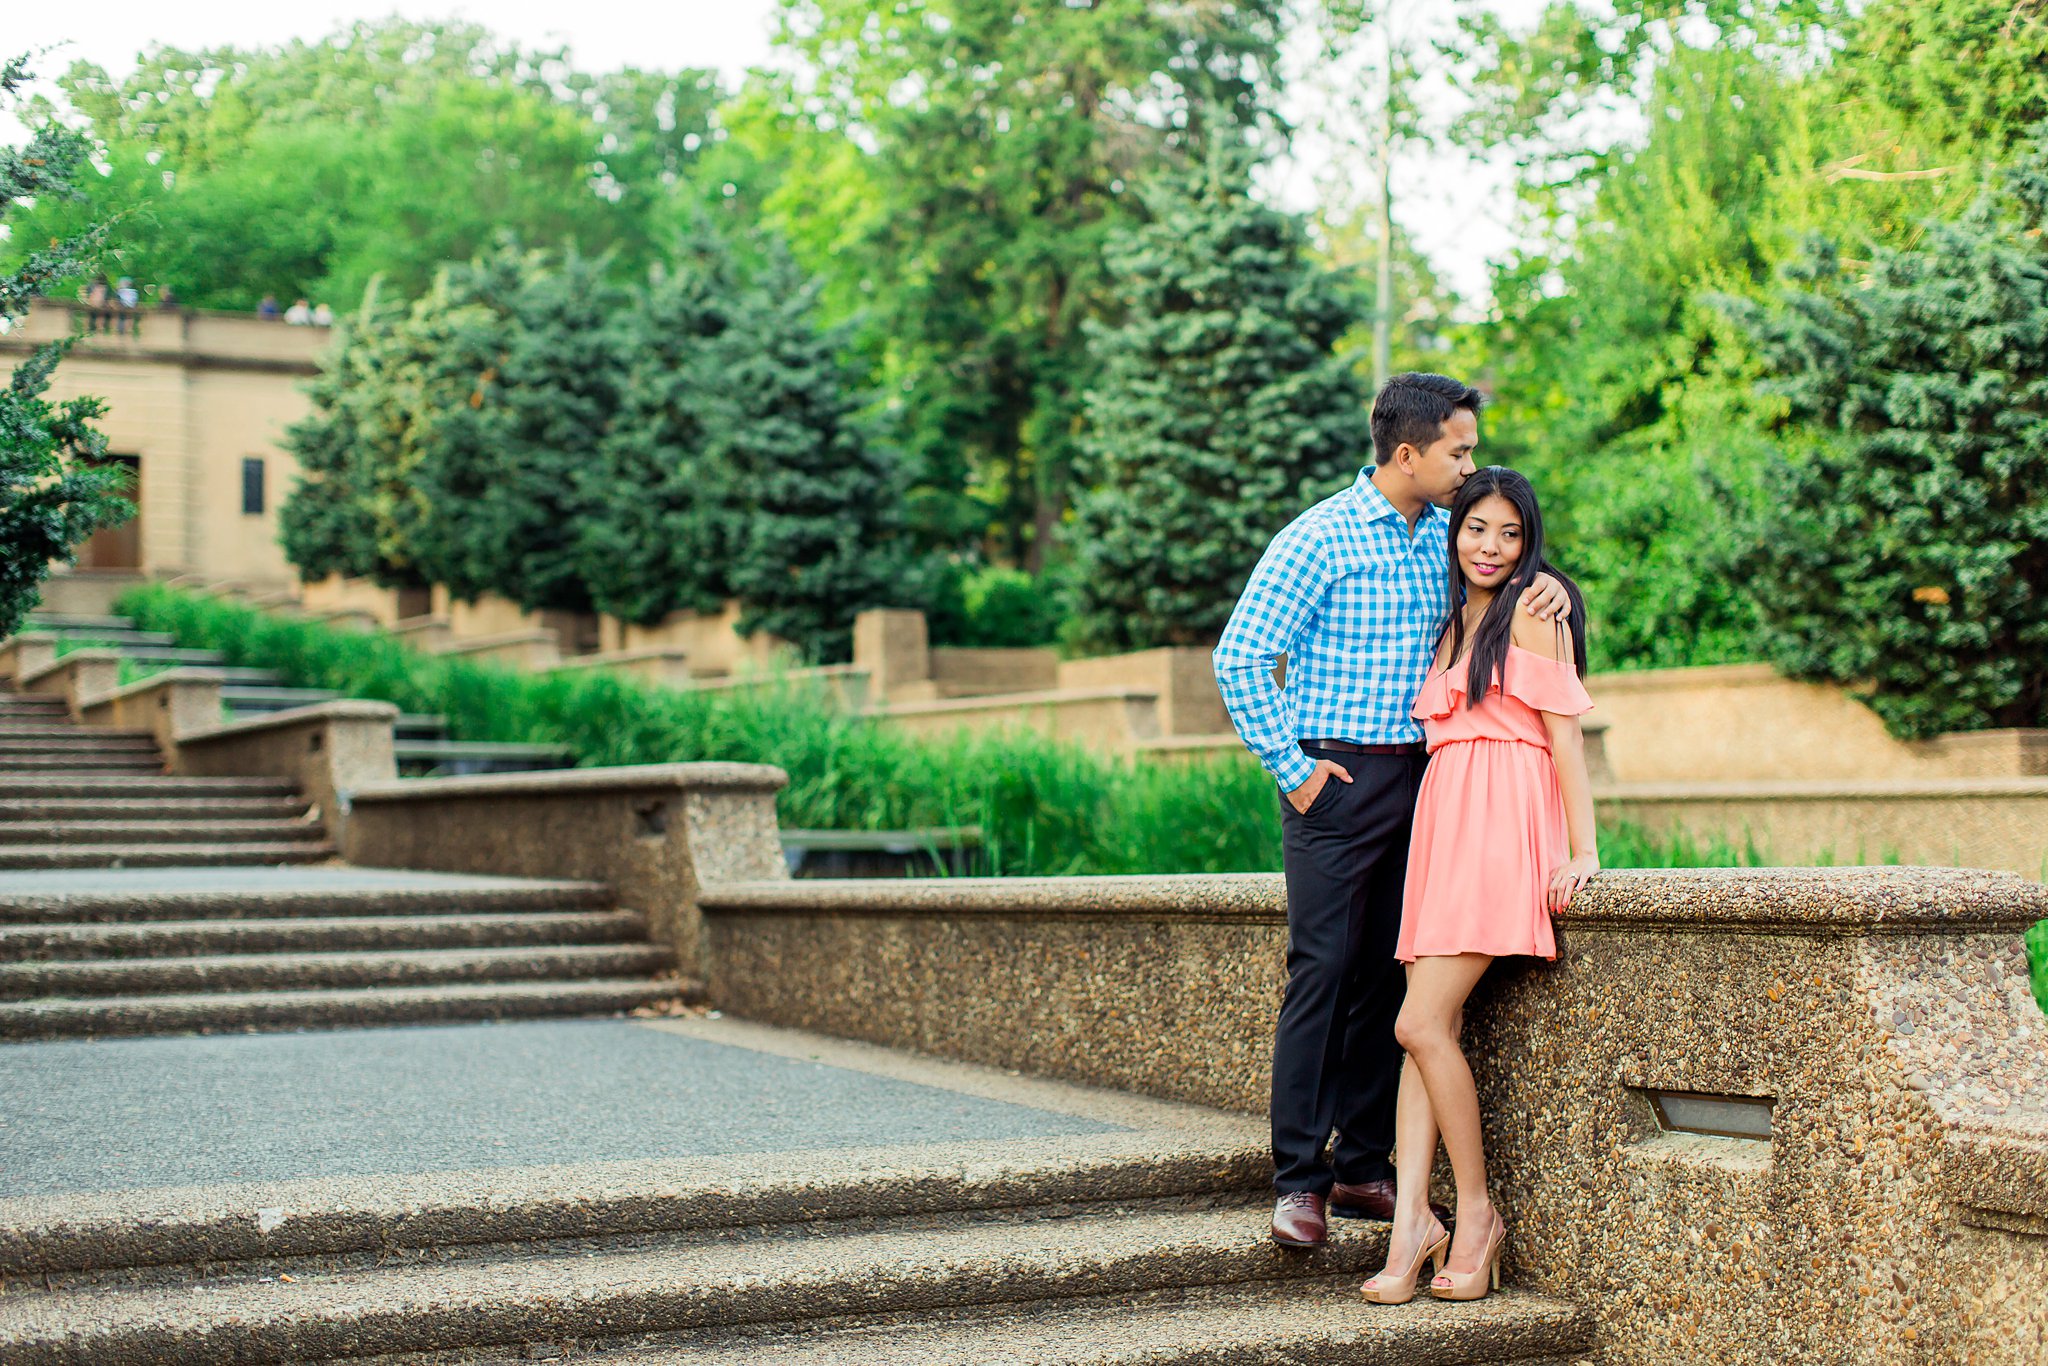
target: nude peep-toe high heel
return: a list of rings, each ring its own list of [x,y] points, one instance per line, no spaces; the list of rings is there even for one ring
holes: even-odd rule
[[[1498,1290],[1500,1286],[1500,1262],[1506,1236],[1504,1223],[1496,1211],[1493,1217],[1494,1228],[1478,1268],[1471,1273],[1449,1273],[1439,1269],[1430,1286],[1430,1294],[1439,1299],[1455,1301],[1471,1301],[1483,1298],[1491,1290]]]
[[[1421,1267],[1426,1260],[1432,1262],[1435,1272],[1440,1273],[1448,1253],[1451,1235],[1437,1223],[1434,1236],[1425,1240],[1404,1276],[1396,1277],[1387,1269],[1367,1280],[1361,1288],[1362,1297],[1371,1303],[1394,1305],[1409,1302],[1415,1295]]]

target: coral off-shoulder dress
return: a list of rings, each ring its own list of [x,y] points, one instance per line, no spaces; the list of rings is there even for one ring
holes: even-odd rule
[[[1396,957],[1405,964],[1419,957],[1464,954],[1556,956],[1546,896],[1550,875],[1568,859],[1568,834],[1563,799],[1541,712],[1575,716],[1592,710],[1591,700],[1570,661],[1558,661],[1510,644],[1498,680],[1477,706],[1466,706],[1468,657],[1427,677],[1411,712],[1423,724],[1431,759],[1420,790],[1413,825]]]

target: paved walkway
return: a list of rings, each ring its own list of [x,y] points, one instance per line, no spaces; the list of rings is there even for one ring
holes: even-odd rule
[[[914,1080],[694,1036],[691,1027],[623,1021],[536,1022],[285,1034],[71,1041],[0,1046],[0,1198],[160,1187],[908,1145],[1038,1139],[1125,1132],[1119,1124],[960,1090]]]

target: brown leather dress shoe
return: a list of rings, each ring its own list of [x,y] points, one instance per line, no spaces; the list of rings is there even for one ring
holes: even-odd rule
[[[1324,1197],[1310,1192],[1298,1192],[1281,1196],[1276,1203],[1272,1221],[1271,1236],[1276,1243],[1286,1247],[1307,1249],[1324,1246],[1327,1236],[1327,1226]]]
[[[1328,1199],[1328,1214],[1335,1217],[1368,1219],[1391,1223],[1394,1213],[1397,1183],[1390,1179],[1354,1184],[1336,1183]],[[1445,1206],[1432,1201],[1430,1207],[1433,1214],[1448,1229],[1452,1227],[1451,1211]]]

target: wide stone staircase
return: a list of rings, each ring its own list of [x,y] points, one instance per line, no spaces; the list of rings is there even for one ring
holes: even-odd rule
[[[177,647],[169,635],[138,630],[130,617],[34,612],[26,620],[21,636],[53,640],[66,650],[90,648],[115,651],[136,672],[178,668],[203,669],[220,675],[226,722],[339,699],[343,694],[334,690],[288,686],[275,670],[226,666],[219,651]],[[403,713],[393,726],[394,752],[400,776],[447,776],[569,767],[574,760],[563,746],[452,739],[443,716]]]
[[[674,998],[684,990],[639,912],[617,908],[608,889],[594,884],[461,877],[340,866],[324,827],[290,783],[280,779],[167,777],[149,736],[75,726],[60,699],[0,693],[0,1039],[611,1013]]]
[[[350,1026],[613,1013],[673,999],[692,989],[674,976],[668,952],[649,942],[643,915],[616,907],[600,886],[334,868],[330,870],[166,870],[122,875],[0,877],[0,1040]]]
[[[1290,1253],[1270,1243],[1264,1145],[1241,1118],[1127,1099],[1102,1134],[989,1144],[864,1138],[891,1147],[718,1153],[688,1160],[495,1169],[437,1158],[433,1143],[360,1113],[366,1176],[28,1193],[0,1178],[0,1363],[39,1363],[614,1362],[624,1366],[1024,1366],[1324,1366],[1408,1363],[1564,1366],[1592,1348],[1593,1319],[1581,1306],[1512,1290],[1475,1305],[1366,1306],[1356,1283],[1385,1259],[1385,1225],[1339,1221],[1327,1250]],[[77,1039],[611,1014],[691,994],[639,913],[598,883],[353,867],[340,862],[318,813],[283,779],[169,777],[149,735],[74,726],[62,700],[0,692],[0,1042],[44,1088],[78,1087],[77,1057],[184,1043],[248,1050],[278,1040]],[[150,1143],[148,1123],[108,1124],[121,1138],[50,1129],[34,1084],[0,1107],[0,1154],[75,1143]],[[141,665],[216,667],[108,618],[56,628],[128,633],[112,643]],[[230,669],[226,694],[240,714],[327,699]],[[777,1096],[756,1080],[704,1103],[791,1110],[799,1133],[809,1092]],[[1175,1113],[1172,1132],[1133,1117],[1138,1105]],[[294,1140],[289,1111],[276,1118],[278,1145]],[[264,1068],[240,1053],[255,1091]]]
[[[333,857],[334,848],[289,783],[273,779],[168,777],[155,739],[147,732],[81,727],[72,721],[62,698],[0,692],[0,869],[37,869],[309,863]]]
[[[650,1186],[614,1176],[609,1189],[561,1176],[525,1193],[393,1190],[381,1199],[250,1211],[217,1199],[155,1204],[146,1224],[118,1199],[64,1207],[0,1240],[0,1358],[15,1366],[55,1363],[293,1362],[372,1357],[403,1361],[484,1362],[541,1359],[711,1366],[774,1362],[845,1366],[1112,1366],[1265,1363],[1565,1363],[1591,1345],[1590,1317],[1572,1304],[1510,1291],[1477,1304],[1364,1305],[1355,1285],[1384,1259],[1384,1224],[1342,1226],[1325,1252],[1287,1253],[1266,1240],[1255,1149],[1090,1158],[1085,1148],[1064,1156],[860,1168],[827,1153],[814,1173],[768,1154],[752,1175],[730,1160]]]

